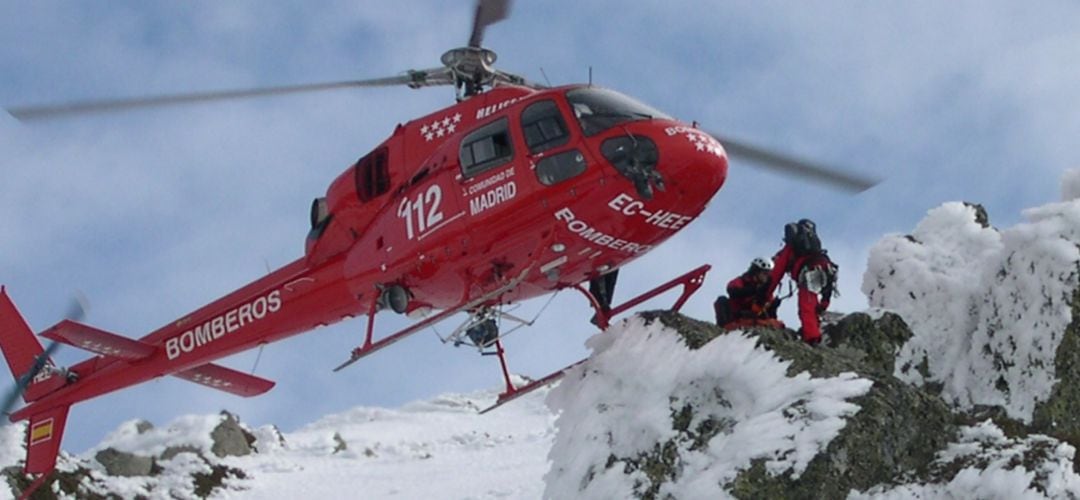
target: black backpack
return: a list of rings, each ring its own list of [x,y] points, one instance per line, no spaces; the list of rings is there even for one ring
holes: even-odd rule
[[[822,252],[821,242],[816,232],[816,224],[812,221],[808,219],[803,219],[795,223],[790,223],[785,225],[785,232],[784,241],[793,247],[795,254],[800,256],[810,254]]]

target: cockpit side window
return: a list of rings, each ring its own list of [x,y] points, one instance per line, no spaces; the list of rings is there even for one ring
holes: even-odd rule
[[[521,121],[525,139],[531,153],[536,154],[567,143],[569,136],[566,124],[555,102],[551,100],[545,100],[530,105],[522,112]]]
[[[513,151],[508,124],[508,119],[504,117],[472,132],[462,140],[460,152],[460,159],[463,176],[467,178],[508,162],[513,156]]]
[[[390,182],[388,166],[388,153],[386,147],[381,147],[357,161],[355,172],[355,179],[357,194],[362,202],[366,202],[388,191],[390,186]]]

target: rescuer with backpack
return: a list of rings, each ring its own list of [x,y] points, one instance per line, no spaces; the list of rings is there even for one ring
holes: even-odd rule
[[[814,222],[808,219],[802,219],[795,223],[785,224],[784,246],[773,258],[773,267],[765,297],[771,297],[786,272],[797,285],[798,315],[802,326],[800,332],[804,341],[811,345],[819,343],[821,339],[821,332],[819,315],[827,309],[834,294],[838,267],[829,258],[826,250],[822,248]]]

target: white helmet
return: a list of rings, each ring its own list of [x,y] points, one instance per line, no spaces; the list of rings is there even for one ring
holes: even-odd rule
[[[774,267],[772,259],[760,258],[760,257],[754,259],[751,264],[751,270],[772,271]]]

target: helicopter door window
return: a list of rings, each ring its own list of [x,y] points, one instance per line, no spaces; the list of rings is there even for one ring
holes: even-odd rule
[[[525,139],[531,153],[536,154],[567,143],[569,136],[566,124],[555,102],[551,100],[544,100],[531,105],[522,112],[521,121]]]
[[[390,182],[387,161],[387,148],[382,147],[357,161],[355,172],[355,180],[357,193],[361,201],[366,202],[388,191]]]
[[[490,169],[506,163],[512,158],[513,152],[507,119],[503,118],[475,130],[463,139],[460,154],[461,167],[464,177],[468,178]]]
[[[549,186],[553,185],[581,174],[586,171],[586,163],[583,154],[576,149],[572,149],[546,157],[537,162],[535,171],[539,181],[543,184]]]

